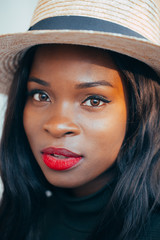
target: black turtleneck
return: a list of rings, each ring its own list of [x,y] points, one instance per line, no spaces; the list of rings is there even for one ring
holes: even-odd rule
[[[98,224],[100,220],[101,216],[105,207],[109,201],[112,191],[113,193],[114,185],[113,183],[106,186],[97,192],[88,196],[82,197],[76,197],[71,195],[69,190],[59,188],[55,188],[53,195],[47,199],[46,217],[43,231],[42,240],[87,240],[88,236],[92,233],[94,229]],[[145,230],[139,238],[139,240],[160,240],[160,212],[158,211],[151,215],[150,222],[145,229]]]
[[[42,239],[49,240],[85,240],[91,234],[93,230],[99,222],[101,213],[102,213],[104,208],[108,202],[112,191],[110,185],[107,185],[97,192],[88,196],[82,197],[78,197],[72,196],[68,190],[64,189],[56,188],[53,195],[48,199],[47,212],[46,216],[45,229]]]

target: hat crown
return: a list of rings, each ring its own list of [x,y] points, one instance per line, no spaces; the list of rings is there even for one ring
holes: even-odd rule
[[[39,0],[36,8],[31,22],[31,26],[35,25],[38,22],[44,19],[57,16],[83,16],[101,19],[119,24],[132,30],[138,33],[146,38],[151,41],[158,44],[160,43],[160,5],[159,0],[122,0],[89,0]]]

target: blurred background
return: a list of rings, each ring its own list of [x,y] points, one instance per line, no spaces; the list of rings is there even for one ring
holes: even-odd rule
[[[27,30],[29,26],[32,16],[34,9],[35,8],[38,1],[39,0],[0,0],[0,34],[19,32]]]
[[[38,1],[39,0],[0,0],[0,35],[9,33],[22,32],[26,31],[29,27],[33,12],[35,8]],[[0,95],[0,137],[1,137],[3,125],[4,115],[6,107],[6,105],[7,97],[1,94]],[[0,196],[2,193],[3,189],[1,183],[0,184]]]

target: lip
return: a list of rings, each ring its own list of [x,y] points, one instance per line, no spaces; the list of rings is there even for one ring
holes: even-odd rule
[[[46,165],[50,168],[57,171],[62,171],[70,169],[78,165],[82,158],[82,156],[76,153],[70,151],[64,148],[60,148],[50,147],[48,148],[46,148],[41,151],[42,157],[43,160]]]

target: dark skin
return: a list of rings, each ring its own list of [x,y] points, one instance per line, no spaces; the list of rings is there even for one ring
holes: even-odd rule
[[[127,120],[127,107],[126,94],[121,77],[114,63],[109,55],[101,50],[79,46],[65,45],[52,45],[48,46],[43,46],[39,47],[35,55],[28,82],[28,91],[29,95],[24,110],[23,122],[25,131],[34,156],[48,182],[55,186],[70,189],[74,195],[79,196],[87,195],[95,192],[102,188],[115,174],[112,167],[116,160],[125,136]],[[71,169],[63,171],[56,171],[47,167],[42,160],[41,149],[52,146],[59,148],[65,148],[83,156],[82,161],[75,167]]]

